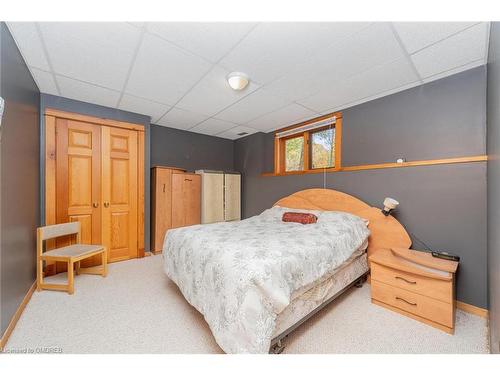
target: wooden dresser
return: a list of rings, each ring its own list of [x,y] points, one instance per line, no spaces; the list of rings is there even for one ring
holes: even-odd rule
[[[188,173],[183,169],[167,167],[152,167],[152,252],[156,254],[162,251],[163,243],[166,233],[169,229],[198,224],[201,222],[201,179],[199,175],[192,173]]]
[[[433,257],[429,254],[415,250],[394,248],[377,250],[369,259],[371,267],[371,284],[372,302],[452,334],[454,330],[455,306],[454,281],[458,263]]]

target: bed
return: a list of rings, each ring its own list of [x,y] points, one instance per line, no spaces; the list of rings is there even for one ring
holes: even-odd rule
[[[283,351],[283,339],[304,322],[352,286],[361,284],[370,270],[366,257],[377,248],[400,247],[410,248],[410,238],[399,222],[391,216],[384,216],[378,208],[373,207],[350,195],[330,189],[307,189],[280,199],[273,207],[254,217],[240,221],[187,227],[170,230],[165,238],[163,249],[164,271],[171,280],[175,282],[188,302],[202,313],[220,347],[227,353],[258,353],[279,352]],[[291,211],[314,213],[318,218],[317,223],[308,225],[281,222],[282,213]]]

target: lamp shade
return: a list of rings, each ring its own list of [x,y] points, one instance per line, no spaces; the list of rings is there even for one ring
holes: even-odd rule
[[[384,210],[388,211],[396,209],[399,204],[400,203],[396,200],[392,198],[387,197],[384,201]]]

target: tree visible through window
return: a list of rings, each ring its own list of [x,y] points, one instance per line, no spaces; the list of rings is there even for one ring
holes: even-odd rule
[[[335,128],[331,128],[311,133],[311,169],[324,168],[330,168],[335,166]]]
[[[299,171],[304,169],[304,158],[303,160],[304,152],[304,140],[303,136],[293,138],[285,140],[285,171]]]

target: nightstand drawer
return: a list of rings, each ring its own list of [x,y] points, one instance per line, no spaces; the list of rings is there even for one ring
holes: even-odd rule
[[[379,301],[383,303],[432,321],[451,328],[453,327],[453,305],[396,287],[377,281],[372,279],[372,299]]]
[[[371,263],[371,278],[374,280],[413,292],[451,304],[453,301],[453,285],[452,281],[447,281],[429,278],[383,266],[376,263]]]

